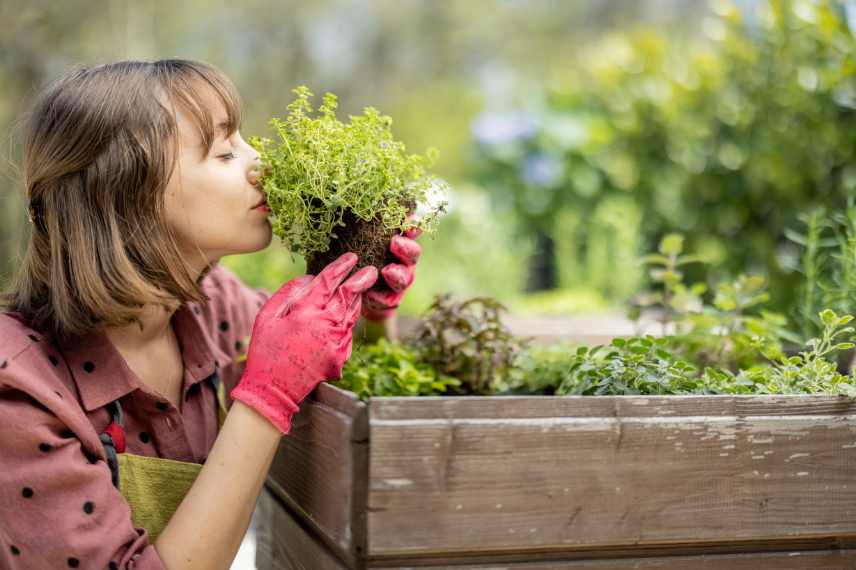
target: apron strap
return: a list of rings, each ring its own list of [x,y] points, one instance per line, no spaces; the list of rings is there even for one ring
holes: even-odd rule
[[[107,460],[111,473],[111,479],[114,486],[119,489],[119,467],[117,454],[125,452],[126,444],[124,426],[124,414],[120,403],[118,399],[106,405],[111,415],[112,420],[103,433],[99,435],[107,456]],[[209,381],[214,389],[216,410],[219,418],[220,412],[219,388],[221,384],[217,370],[203,381]]]

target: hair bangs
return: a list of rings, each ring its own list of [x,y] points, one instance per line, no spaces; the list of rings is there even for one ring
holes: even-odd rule
[[[217,70],[204,64],[182,60],[163,60],[160,64],[168,69],[164,79],[163,86],[169,96],[187,115],[196,128],[201,142],[203,157],[209,153],[218,135],[222,133],[227,138],[240,129],[242,117],[240,96],[232,82]],[[221,124],[216,124],[211,109],[211,99],[219,103],[226,112],[226,120]],[[181,66],[182,73],[175,73],[171,66]]]

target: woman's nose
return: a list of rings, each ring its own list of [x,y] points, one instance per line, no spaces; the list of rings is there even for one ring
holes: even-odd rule
[[[251,183],[256,184],[260,179],[262,175],[262,167],[260,163],[260,156],[256,155],[249,170],[248,177]]]

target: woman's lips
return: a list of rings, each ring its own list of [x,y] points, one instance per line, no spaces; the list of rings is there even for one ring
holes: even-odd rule
[[[266,198],[263,198],[257,205],[252,208],[254,210],[262,210],[266,212],[270,212],[270,209],[267,203]]]

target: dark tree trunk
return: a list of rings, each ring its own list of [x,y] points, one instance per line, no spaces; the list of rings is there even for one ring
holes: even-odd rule
[[[554,241],[549,235],[538,229],[535,238],[535,247],[529,263],[529,274],[527,287],[527,291],[532,292],[554,289],[557,287],[557,271],[555,255],[555,246]]]

